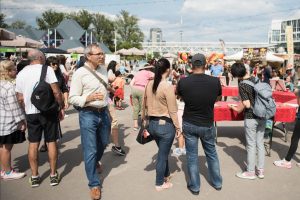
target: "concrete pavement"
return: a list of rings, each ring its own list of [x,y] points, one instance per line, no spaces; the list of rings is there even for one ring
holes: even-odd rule
[[[117,111],[120,125],[120,141],[126,152],[126,156],[118,156],[111,152],[111,144],[106,150],[102,160],[104,170],[100,177],[103,183],[102,199],[113,200],[133,200],[137,199],[150,200],[156,199],[161,200],[171,199],[173,200],[194,199],[217,200],[238,200],[242,199],[253,200],[300,200],[300,168],[296,167],[294,159],[292,169],[283,169],[273,166],[273,161],[284,157],[289,147],[292,125],[288,126],[290,131],[288,143],[284,142],[283,134],[277,131],[274,132],[272,157],[266,157],[265,180],[242,180],[235,177],[235,173],[245,168],[246,153],[242,122],[218,122],[218,140],[217,149],[220,160],[223,183],[222,191],[217,191],[209,185],[205,157],[200,144],[199,149],[199,154],[201,177],[201,188],[199,196],[193,196],[186,188],[187,173],[185,156],[176,157],[171,154],[170,161],[170,169],[174,176],[171,180],[174,185],[172,189],[160,192],[156,192],[154,188],[155,180],[155,164],[157,148],[154,142],[144,145],[138,144],[135,140],[137,132],[132,130],[131,107],[127,107],[124,111]],[[62,177],[61,183],[55,187],[49,186],[49,165],[47,159],[47,153],[40,153],[40,165],[39,172],[42,178],[41,186],[33,189],[29,186],[28,179],[31,174],[27,157],[27,142],[14,146],[12,153],[12,164],[21,171],[25,171],[28,175],[21,180],[7,181],[1,180],[0,200],[27,200],[31,199],[52,200],[69,199],[84,200],[89,199],[89,190],[87,184],[82,157],[78,119],[78,114],[73,108],[68,111],[69,116],[62,122],[63,136],[59,149],[58,170]],[[295,160],[300,163],[300,150],[298,149]],[[126,88],[126,102],[129,102],[128,93],[130,89]],[[173,150],[178,142],[174,141]]]

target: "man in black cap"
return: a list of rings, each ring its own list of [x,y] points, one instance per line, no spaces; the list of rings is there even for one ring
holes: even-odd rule
[[[211,185],[217,190],[221,190],[222,186],[222,178],[220,174],[220,170],[219,161],[215,146],[215,140],[216,134],[214,124],[214,105],[218,97],[221,96],[221,85],[219,79],[205,74],[206,59],[203,54],[195,54],[192,58],[191,62],[193,71],[192,75],[179,81],[177,91],[179,96],[181,96],[185,104],[183,116],[183,130],[185,138],[188,173],[189,177],[187,186],[190,192],[195,195],[199,195],[200,185],[198,150],[198,140],[200,139],[205,153],[208,166],[208,171]]]

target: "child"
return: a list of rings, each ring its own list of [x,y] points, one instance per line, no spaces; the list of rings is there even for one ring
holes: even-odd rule
[[[115,90],[114,96],[116,107],[116,109],[120,110],[124,110],[124,108],[122,106],[122,101],[124,98],[124,88],[125,82],[122,77],[122,75],[120,71],[116,71],[115,74],[116,78],[112,84],[112,85]]]

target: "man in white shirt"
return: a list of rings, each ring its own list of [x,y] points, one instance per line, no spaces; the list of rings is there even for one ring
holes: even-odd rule
[[[32,50],[28,52],[28,58],[30,61],[30,65],[26,66],[18,75],[16,79],[16,89],[18,100],[25,109],[28,131],[29,148],[28,152],[28,156],[32,174],[29,180],[31,187],[37,187],[40,183],[40,178],[38,170],[38,148],[44,131],[44,137],[49,149],[48,153],[50,165],[50,185],[54,186],[59,184],[60,178],[58,173],[56,164],[57,162],[57,150],[56,141],[59,135],[59,117],[63,115],[63,110],[52,113],[54,114],[48,115],[42,114],[31,102],[31,96],[34,89],[39,83],[42,67],[45,62],[45,57],[43,53],[38,50]],[[56,101],[63,108],[63,104],[61,92],[59,88],[55,74],[52,68],[48,66],[45,81],[50,84],[52,90]]]
[[[92,44],[87,46],[84,52],[86,60],[84,66],[78,69],[73,75],[70,90],[69,99],[69,103],[79,107],[79,117],[81,140],[86,174],[89,182],[88,185],[90,189],[90,195],[92,199],[101,199],[100,183],[101,184],[96,170],[100,167],[97,161],[100,161],[106,147],[109,142],[109,137],[111,129],[111,123],[107,107],[108,105],[108,94],[106,86],[98,80],[98,78],[89,70],[91,70],[108,85],[108,81],[106,69],[104,65],[105,61],[105,55],[102,49],[96,44]]]

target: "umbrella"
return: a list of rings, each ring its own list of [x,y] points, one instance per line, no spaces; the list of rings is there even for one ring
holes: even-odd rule
[[[17,36],[16,39],[12,40],[4,40],[0,41],[1,42],[1,46],[14,47],[23,47],[40,48],[44,46],[44,44],[43,43],[32,39],[21,36]]]
[[[128,50],[123,48],[123,49],[118,50],[116,53],[116,54],[125,55],[131,55],[131,54]]]
[[[73,48],[67,49],[68,54],[69,53],[74,53],[83,54],[84,50],[84,48],[82,47],[75,47],[77,48]]]
[[[166,53],[165,55],[164,53],[162,57],[167,58],[177,58],[177,55],[170,53]]]
[[[134,47],[129,49],[128,50],[129,55],[145,55],[146,52],[142,50],[138,49]]]
[[[274,55],[273,54],[272,52],[267,52],[266,57],[266,61],[272,62],[276,62],[283,63],[284,61],[284,59]],[[227,60],[241,60],[243,56],[243,51],[241,51],[237,53],[229,56],[225,56],[224,59]]]
[[[68,54],[68,52],[64,50],[56,48],[40,48],[39,50],[43,52],[44,53],[61,54]]]
[[[16,38],[15,33],[14,33],[2,28],[0,28],[0,40],[12,40]]]

